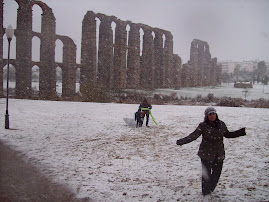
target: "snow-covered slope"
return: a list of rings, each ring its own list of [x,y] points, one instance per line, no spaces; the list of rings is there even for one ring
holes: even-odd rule
[[[10,128],[15,130],[4,130],[5,99],[0,99],[0,119],[2,127],[0,127],[0,139],[23,153],[31,162],[56,181],[67,184],[81,197],[89,197],[95,201],[202,201],[206,200],[201,194],[201,164],[197,152],[202,137],[187,145],[179,146],[175,144],[176,140],[189,134],[198,126],[199,122],[203,121],[205,106],[187,106],[153,105],[152,113],[158,123],[158,127],[150,120],[150,127],[135,128],[126,126],[123,117],[132,118],[139,105],[66,102],[23,100],[9,99]],[[246,127],[247,136],[231,139],[225,139],[226,157],[220,181],[215,191],[209,198],[213,201],[264,201],[269,199],[269,180],[268,169],[269,143],[268,139],[269,129],[269,109],[239,108],[216,107],[220,119],[226,123],[229,130],[236,130],[242,127]]]

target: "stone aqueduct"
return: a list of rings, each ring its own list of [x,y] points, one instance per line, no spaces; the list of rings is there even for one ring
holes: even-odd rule
[[[84,17],[82,24],[81,64],[76,64],[76,46],[71,38],[56,34],[56,20],[52,11],[46,4],[40,1],[22,0],[14,0],[18,3],[17,20],[17,27],[15,31],[16,41],[16,59],[9,61],[16,68],[16,98],[32,98],[32,92],[31,88],[32,78],[32,68],[35,64],[40,68],[39,79],[39,97],[42,99],[53,99],[56,95],[56,67],[59,66],[62,70],[62,98],[69,98],[75,95],[76,87],[76,70],[80,67],[80,88],[87,88],[88,85],[101,86],[111,89],[119,88],[138,89],[173,88],[200,86],[216,85],[220,83],[221,67],[217,65],[217,58],[211,59],[208,43],[194,39],[191,45],[190,59],[187,64],[181,64],[181,58],[177,55],[173,53],[173,37],[171,33],[165,30],[155,28],[142,24],[133,23],[129,21],[122,21],[115,17],[88,11]],[[40,33],[32,31],[32,6],[39,5],[43,12]],[[7,63],[7,59],[3,59],[3,39],[5,32],[3,25],[3,0],[0,0],[0,21],[1,25],[0,34],[0,64],[3,68]],[[32,62],[32,38],[35,36],[40,39],[40,62]],[[55,41],[59,39],[63,44],[63,59],[62,63],[55,62]],[[0,72],[0,83],[3,84],[3,71]],[[3,96],[3,85],[0,85],[0,95]],[[113,32],[111,25],[112,23],[117,24]],[[144,32],[142,40],[141,38],[141,29]],[[97,18],[101,22],[97,27]],[[99,32],[99,36],[95,33]],[[126,27],[129,27],[128,32]]]

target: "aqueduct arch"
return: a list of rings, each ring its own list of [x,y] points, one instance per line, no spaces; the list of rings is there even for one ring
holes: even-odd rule
[[[55,70],[56,66],[55,57],[55,41],[58,39],[62,41],[64,45],[63,48],[63,60],[62,64],[63,68],[63,96],[68,97],[75,95],[75,82],[73,83],[75,78],[76,56],[76,47],[73,41],[68,36],[60,36],[55,34],[56,24],[54,15],[51,9],[44,3],[40,1],[18,0],[13,0],[16,1],[19,7],[17,13],[17,28],[15,31],[16,41],[17,39],[16,48],[16,59],[15,63],[17,73],[16,76],[16,98],[29,98],[32,96],[31,87],[32,68],[34,63],[40,68],[39,89],[39,97],[43,99],[53,99],[56,94],[56,89]],[[37,5],[42,9],[41,33],[35,32],[32,31],[32,6]],[[40,62],[32,61],[32,40],[36,35],[40,40]],[[3,28],[3,0],[0,0],[1,9],[0,18],[1,18],[0,22],[2,27]],[[3,49],[3,37],[2,36],[0,40],[1,52]],[[5,60],[1,56],[0,63],[2,68]],[[3,83],[3,75],[0,73],[0,82]],[[1,84],[0,93],[3,94],[3,87]],[[5,30],[2,29],[0,35],[3,36]]]
[[[170,79],[181,65],[181,60],[173,61],[173,38],[171,33],[167,31],[155,28],[142,24],[136,24],[129,21],[123,21],[113,16],[107,16],[103,14],[88,11],[84,18],[82,25],[82,55],[81,53],[82,78],[81,82],[82,88],[86,88],[89,82],[96,85],[102,84],[107,87],[112,88],[118,87],[123,88],[130,88],[151,89],[165,87],[173,87],[173,79]],[[113,43],[113,33],[111,27],[112,22],[116,23],[115,32],[115,43]],[[100,25],[98,30],[96,19],[100,19]],[[143,30],[143,38],[141,41],[141,30]],[[96,37],[96,32],[99,32],[99,38]],[[130,26],[127,32],[127,26]],[[173,65],[179,61],[180,63]],[[142,55],[140,53],[142,49]]]
[[[177,55],[173,53],[173,37],[171,32],[146,25],[129,21],[123,21],[115,17],[89,11],[85,14],[82,25],[81,64],[76,64],[76,46],[71,38],[64,36],[56,35],[56,20],[52,11],[46,4],[40,1],[22,0],[14,0],[18,3],[16,38],[16,60],[12,61],[16,67],[16,98],[31,98],[32,67],[36,64],[39,68],[39,97],[42,99],[54,99],[56,95],[56,82],[55,78],[56,70],[58,66],[62,69],[62,96],[65,98],[72,98],[76,92],[76,74],[78,67],[80,70],[80,87],[82,90],[87,88],[89,84],[96,86],[103,86],[109,89],[120,88],[135,88],[144,89],[167,88],[177,88],[189,86],[193,86],[216,85],[220,83],[220,68],[217,64],[217,58],[211,59],[211,55],[209,51],[209,47],[207,43],[199,40],[193,40],[191,47],[191,54],[190,61],[181,68],[181,58]],[[34,32],[32,29],[33,19],[32,9],[34,5],[39,6],[43,12],[41,18],[41,32]],[[37,36],[40,40],[40,61],[32,61],[32,38]],[[0,55],[3,55],[3,36],[5,32],[3,25],[3,0],[0,0],[0,21],[2,29],[0,29]],[[55,62],[55,44],[56,40],[60,40],[63,44],[63,56],[62,62]],[[0,64],[2,68],[7,61],[0,56]],[[0,72],[0,83],[3,83],[3,74]],[[1,84],[0,89],[0,95],[3,96],[3,87]]]

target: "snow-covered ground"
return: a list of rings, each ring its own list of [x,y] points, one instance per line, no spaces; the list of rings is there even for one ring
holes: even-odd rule
[[[221,97],[225,96],[235,98],[240,98],[248,100],[256,100],[261,98],[269,100],[269,85],[262,85],[261,83],[257,84],[257,83],[253,85],[253,88],[244,89],[242,88],[234,88],[234,84],[232,83],[226,84],[228,83],[223,83],[222,85],[214,87],[197,87],[183,88],[178,90],[168,89],[160,89],[155,91],[155,93],[159,93],[166,94],[168,95],[172,93],[177,93],[178,97],[182,96],[183,97],[190,97],[192,98],[198,96],[196,95],[200,95],[205,98],[208,94],[212,94],[216,97]]]
[[[246,126],[247,136],[231,139],[225,139],[226,157],[220,181],[214,193],[205,199],[201,194],[201,164],[197,152],[202,137],[187,145],[179,146],[175,144],[176,140],[185,136],[192,132],[203,119],[205,106],[189,106],[153,105],[152,114],[158,123],[158,127],[150,120],[150,127],[135,128],[126,126],[122,118],[132,118],[139,105],[127,104],[115,104],[71,102],[42,101],[9,99],[10,126],[11,130],[4,130],[5,99],[0,99],[0,139],[17,150],[22,152],[27,159],[56,181],[67,184],[77,193],[78,197],[88,197],[96,201],[208,201],[269,201],[269,137],[269,109],[216,107],[220,119],[226,123],[229,130],[233,131]]]

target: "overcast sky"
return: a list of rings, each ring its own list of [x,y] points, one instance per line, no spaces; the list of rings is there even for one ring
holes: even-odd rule
[[[262,60],[269,61],[269,0],[41,0],[51,7],[56,18],[56,34],[69,36],[73,39],[77,46],[77,57],[80,58],[82,20],[88,10],[109,15],[113,15],[122,20],[129,20],[135,23],[141,23],[170,31],[174,38],[174,53],[179,55],[185,64],[189,60],[190,50],[190,46],[193,39],[199,39],[208,42],[212,58],[217,57],[218,61],[227,60],[241,61],[246,60]],[[15,0],[4,0],[4,27],[10,24],[15,28],[16,26],[16,21],[13,16],[17,5]],[[34,13],[42,12],[39,6],[34,6]]]

